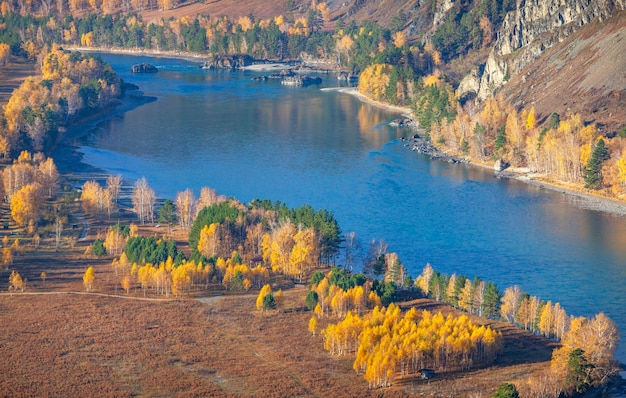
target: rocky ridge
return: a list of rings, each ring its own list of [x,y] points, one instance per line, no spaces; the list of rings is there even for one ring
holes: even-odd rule
[[[498,39],[489,56],[482,74],[477,94],[479,99],[484,99],[494,94],[496,90],[504,84],[513,73],[518,73],[537,59],[549,48],[562,41],[580,28],[593,21],[607,19],[617,11],[626,9],[626,0],[518,0],[516,10],[507,14],[498,35]],[[461,95],[467,94],[461,91]]]

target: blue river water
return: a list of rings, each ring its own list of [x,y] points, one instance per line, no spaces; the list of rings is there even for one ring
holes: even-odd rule
[[[276,80],[261,82],[250,80],[258,72],[221,72],[202,70],[197,63],[178,60],[101,54],[125,80],[135,84],[154,101],[103,121],[77,141],[85,163],[132,180],[144,176],[160,197],[173,199],[177,193],[189,187],[197,193],[206,185],[246,203],[255,198],[279,200],[293,207],[305,204],[332,211],[344,232],[354,231],[365,251],[371,239],[384,239],[415,278],[429,261],[436,270],[449,274],[454,272],[495,282],[501,290],[515,283],[532,295],[561,303],[569,314],[590,316],[602,311],[611,317],[622,332],[626,330],[626,219],[618,215],[589,210],[583,200],[516,181],[499,179],[489,170],[435,161],[406,149],[401,137],[410,132],[387,126],[396,114],[370,106],[349,95],[321,88],[340,85],[333,75],[323,76],[323,85],[297,88],[283,86]],[[130,65],[142,62],[152,63],[160,69],[156,74],[131,75]],[[616,357],[626,363],[626,348],[621,344]]]

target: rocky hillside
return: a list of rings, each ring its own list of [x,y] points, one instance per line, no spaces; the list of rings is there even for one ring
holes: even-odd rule
[[[481,79],[478,97],[483,99],[491,95],[512,75],[518,73],[538,59],[547,49],[558,43],[563,41],[574,32],[591,22],[605,20],[620,10],[624,10],[626,4],[625,0],[532,0],[528,1],[518,0],[516,9],[507,14],[498,35],[498,39],[489,56]]]
[[[621,11],[607,19],[597,19],[572,34],[566,39],[556,43],[517,73],[512,74],[511,79],[500,90],[507,101],[519,107],[529,108],[533,104],[537,110],[539,118],[546,118],[552,111],[560,114],[577,113],[583,115],[583,121],[597,123],[603,133],[609,135],[621,129],[626,123],[626,11]]]

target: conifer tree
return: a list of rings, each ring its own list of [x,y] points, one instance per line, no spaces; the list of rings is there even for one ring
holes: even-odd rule
[[[599,139],[587,164],[584,171],[585,188],[593,189],[596,190],[602,188],[603,183],[602,170],[602,163],[609,158],[609,154],[603,139]]]

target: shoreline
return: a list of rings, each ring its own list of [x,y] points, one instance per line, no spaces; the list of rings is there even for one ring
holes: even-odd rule
[[[320,90],[325,91],[334,91],[350,95],[360,100],[360,101],[379,108],[402,114],[403,116],[412,117],[412,111],[409,107],[404,107],[383,103],[372,99],[362,94],[358,91],[356,87],[338,87],[334,88],[325,88]]]
[[[106,48],[75,46],[69,46],[63,48],[72,51],[95,53],[101,53],[116,54],[136,56],[144,56],[158,58],[178,59],[193,62],[200,62],[202,63],[207,60],[210,56],[184,52],[163,51],[153,50],[120,48],[116,47]]]
[[[579,191],[562,186],[557,183],[537,179],[530,173],[512,169],[506,169],[500,172],[494,172],[495,177],[515,180],[532,186],[557,192],[574,199],[581,200],[585,203],[571,203],[578,207],[626,217],[626,202],[618,199],[586,192]],[[74,46],[66,48],[70,50],[88,52],[121,54],[135,56],[145,56],[161,58],[179,59],[192,62],[204,62],[209,56],[190,53],[158,51],[153,50],[114,48],[107,49],[87,47]],[[387,104],[372,99],[362,94],[354,87],[330,87],[321,89],[323,91],[334,91],[352,96],[366,104],[400,114],[406,117],[413,118],[411,108]],[[92,123],[74,128],[73,135],[69,131],[67,137],[58,146],[63,145],[73,153],[66,156],[66,160],[71,160],[72,157],[79,158],[76,148],[71,142],[70,136],[77,138],[76,130],[85,128],[90,125],[94,126],[101,121],[132,109],[151,100],[147,98],[143,101],[135,101],[131,107],[122,105]],[[424,153],[434,160],[445,161],[452,163],[464,163],[474,167],[493,170],[491,166],[449,154],[436,148],[436,153],[426,153],[416,150],[409,145],[404,145],[415,152]],[[69,170],[81,174],[92,167],[83,163],[78,159],[79,170]],[[406,138],[407,141],[415,143],[416,138]],[[267,64],[270,68],[278,63]]]
[[[77,123],[65,132],[63,136],[51,151],[50,155],[54,160],[59,172],[69,181],[85,181],[89,179],[96,179],[94,176],[106,175],[106,171],[83,162],[83,158],[84,154],[80,151],[80,141],[97,129],[99,124],[106,121],[114,118],[138,107],[157,100],[156,97],[146,96],[140,91],[134,91],[130,94],[128,93],[120,99],[119,104],[106,111],[100,113],[94,117]]]
[[[514,180],[535,187],[542,189],[547,189],[564,195],[572,201],[571,205],[581,208],[589,210],[602,212],[615,215],[626,218],[626,202],[618,199],[566,187],[558,183],[544,179],[545,175],[535,174],[524,168],[507,168],[501,171],[495,171],[493,166],[488,164],[469,160],[466,158],[450,154],[437,148],[433,145],[417,135],[410,138],[403,139],[405,142],[404,146],[414,152],[428,156],[433,160],[442,161],[455,164],[466,164],[472,167],[493,171],[495,178]]]

